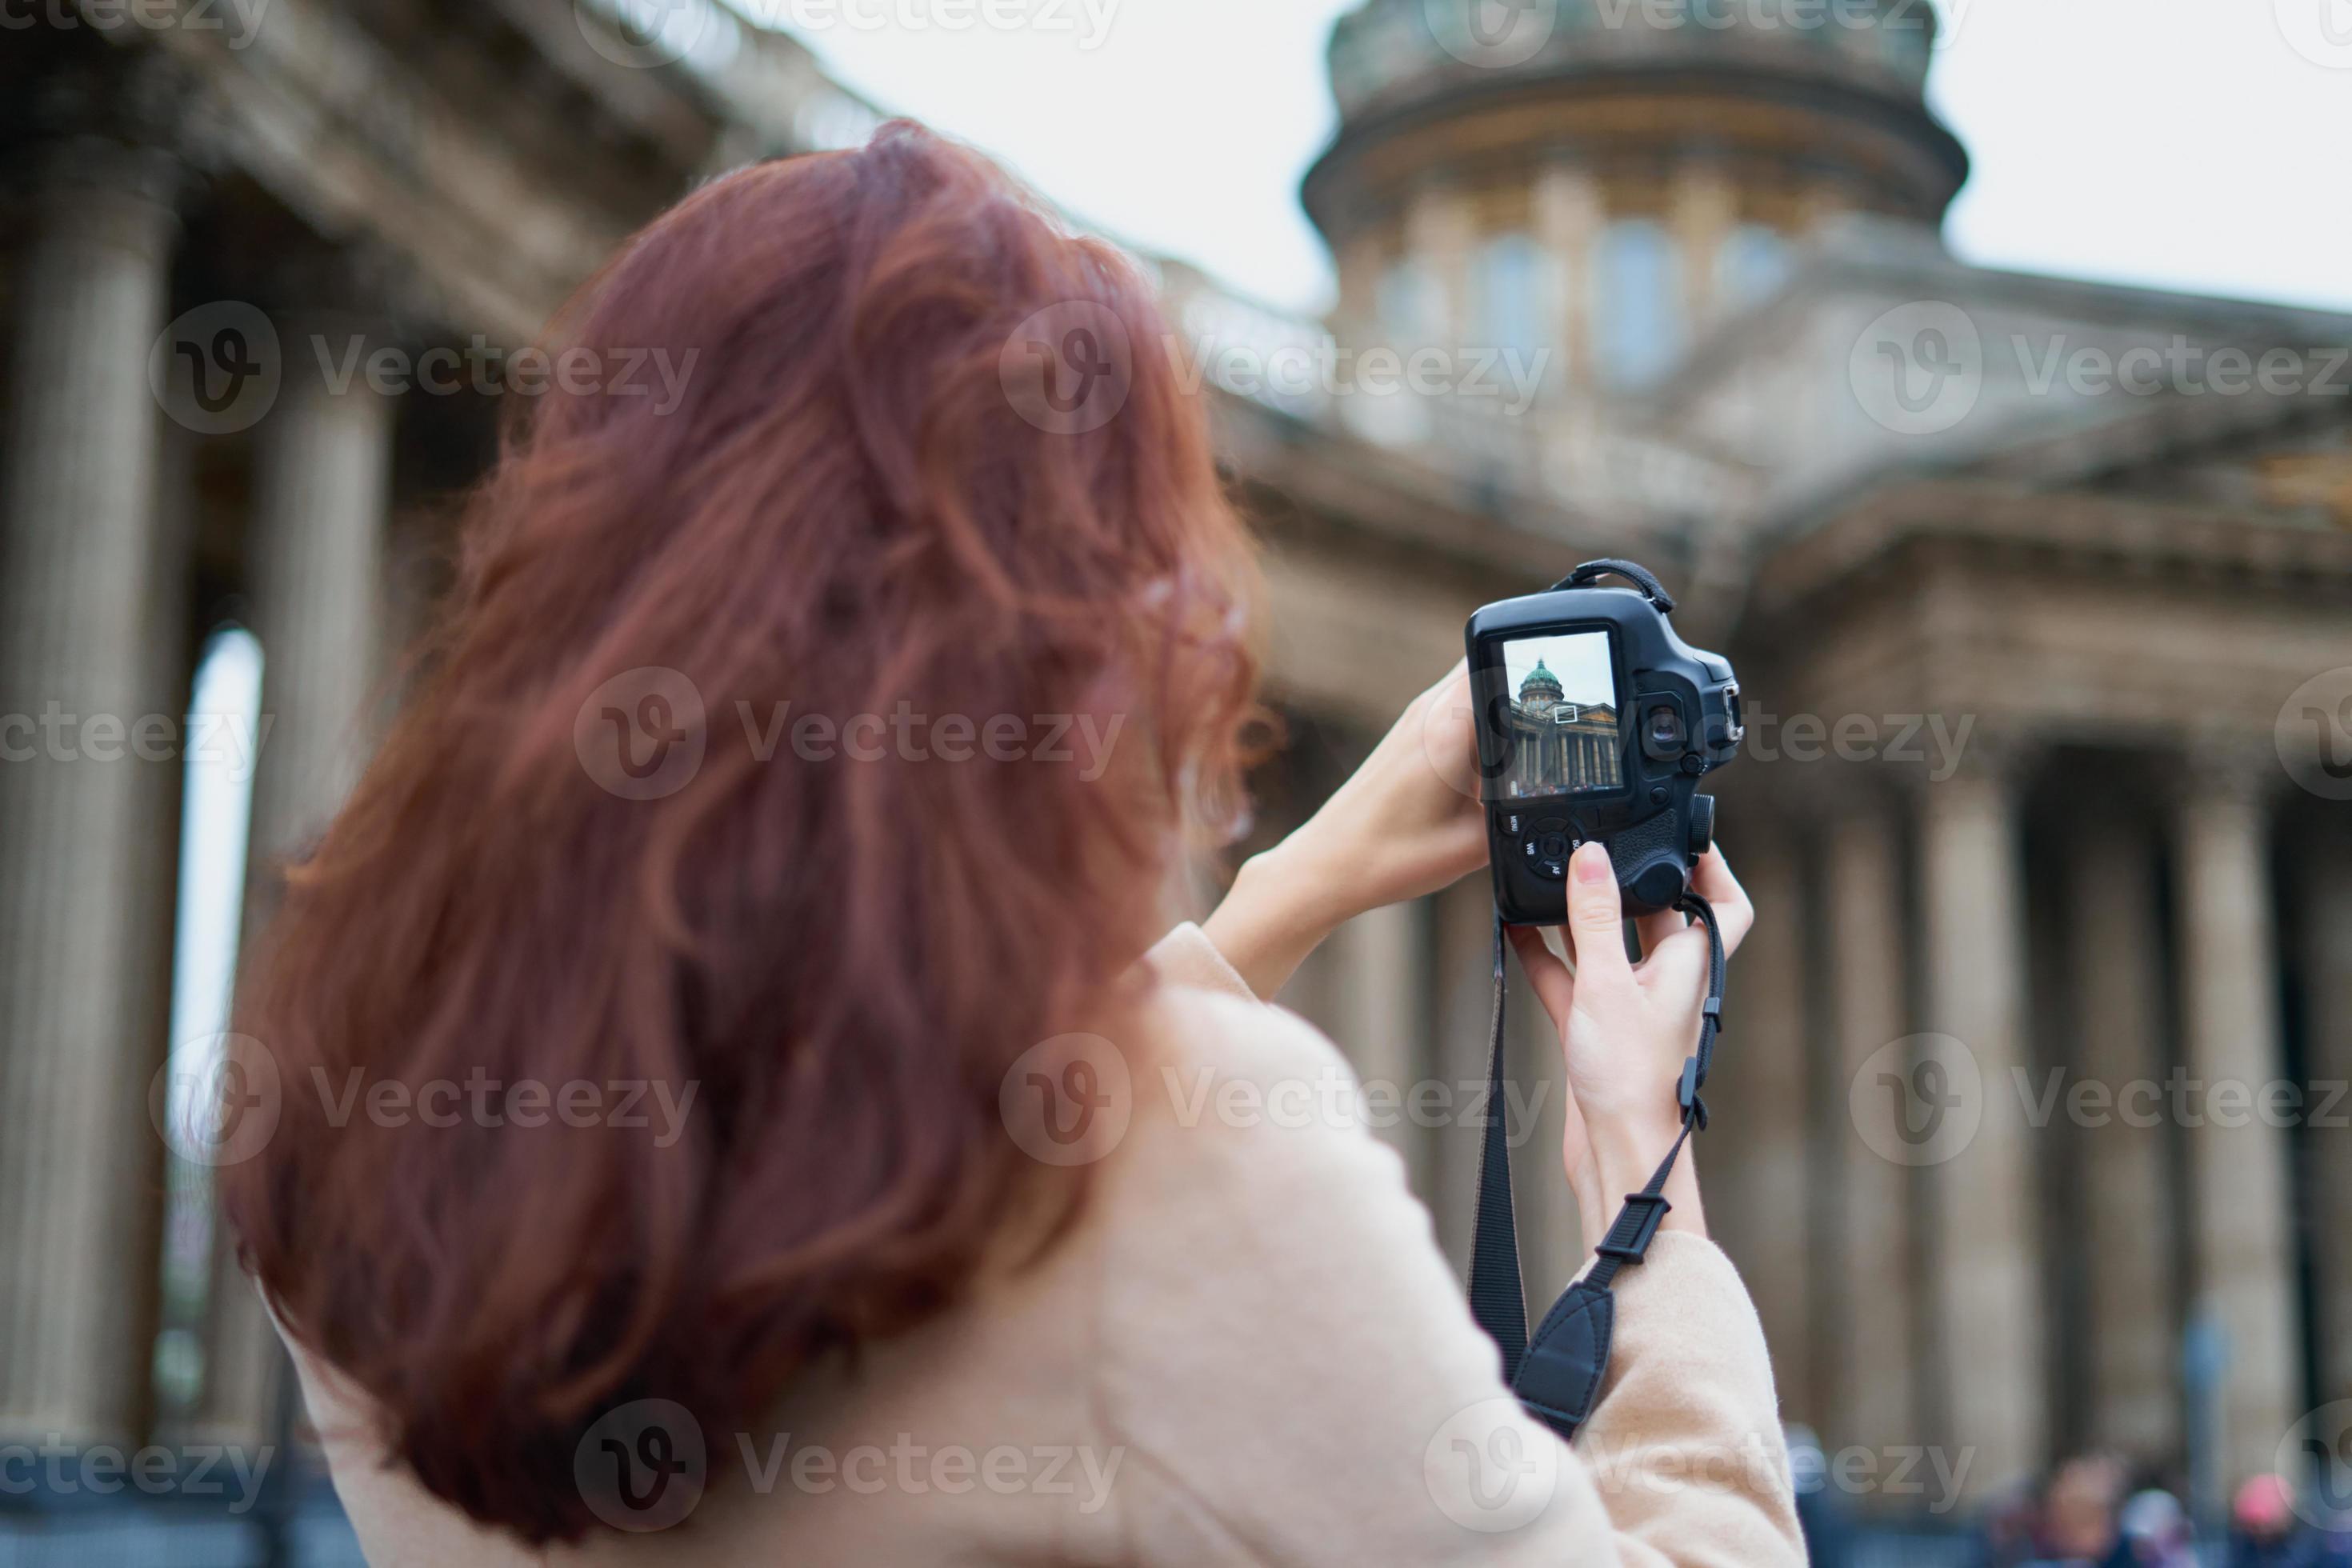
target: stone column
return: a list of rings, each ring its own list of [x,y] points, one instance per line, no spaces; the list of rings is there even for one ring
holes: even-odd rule
[[[1511,1150],[1515,1209],[1521,1240],[1523,1271],[1531,1321],[1542,1315],[1584,1262],[1588,1242],[1563,1163],[1567,1086],[1564,1050],[1559,1036],[1513,953],[1507,962],[1507,1057],[1511,1079],[1504,1108],[1515,1142]],[[1475,1039],[1482,1049],[1486,1035],[1482,1027]]]
[[[2071,1081],[2097,1085],[2105,1112],[2078,1131],[2089,1303],[2092,1430],[2096,1443],[2132,1456],[2164,1456],[2175,1451],[2179,1441],[2179,1340],[2172,1249],[2177,1226],[2169,1200],[2170,1128],[2153,1089],[2165,1077],[2160,1042],[2162,976],[2155,844],[2137,825],[2102,814],[2077,821],[2071,837],[2066,910],[2073,1003]]]
[[[1754,1298],[1769,1340],[1783,1409],[1793,1418],[1815,1419],[1811,1283],[1813,1192],[1809,1172],[1808,1136],[1815,1100],[1809,1049],[1804,956],[1806,919],[1797,847],[1785,825],[1743,819],[1727,850],[1757,910],[1757,924],[1731,964],[1726,988],[1726,1026],[1707,1094],[1715,1121],[1695,1144],[1710,1230],[1738,1266]]]
[[[1404,903],[1372,910],[1341,926],[1329,939],[1336,970],[1331,1005],[1333,1035],[1369,1091],[1368,1110],[1394,1116],[1393,1124],[1376,1131],[1404,1159],[1417,1192],[1429,1192],[1425,1131],[1413,1123],[1407,1102],[1415,1084],[1427,1076],[1423,1052],[1429,1032],[1426,910],[1420,903]]]
[[[1599,186],[1589,173],[1568,165],[1553,165],[1539,174],[1533,195],[1533,235],[1548,258],[1550,292],[1549,318],[1553,324],[1559,375],[1563,384],[1572,386],[1591,379],[1591,251],[1605,218]]]
[[[2213,1316],[2227,1338],[2221,1458],[2231,1484],[2273,1468],[2276,1446],[2298,1414],[2301,1326],[2296,1300],[2287,1142],[2272,1094],[2285,1079],[2276,991],[2275,946],[2268,856],[2269,821],[2263,796],[2276,763],[2266,753],[2200,747],[2191,756],[2176,817],[2184,1054],[2189,1089],[2183,1108],[2192,1182],[2192,1310]]]
[[[1406,216],[1406,251],[1426,274],[1437,290],[1440,310],[1433,326],[1440,344],[1450,349],[1460,346],[1469,330],[1471,257],[1477,240],[1475,216],[1465,195],[1451,188],[1431,188],[1415,195]],[[1394,344],[1404,354],[1430,344]]]
[[[355,374],[341,392],[325,384],[310,344],[312,333],[325,332],[337,363],[352,325],[297,320],[285,329],[286,375],[278,401],[257,428],[256,509],[247,551],[255,626],[264,658],[263,721],[268,725],[256,774],[251,839],[254,872],[247,901],[247,930],[257,931],[272,912],[277,868],[321,832],[352,785],[368,752],[382,669],[378,628],[394,405]],[[210,1441],[259,1442],[270,1430],[285,1361],[256,1295],[224,1245],[218,1268],[198,1435]]]
[[[2352,835],[2340,832],[2318,840],[2305,875],[2298,924],[2309,982],[2309,1074],[2315,1089],[2311,1103],[2315,1125],[2306,1142],[2312,1164],[2309,1190],[2315,1204],[2312,1229],[2318,1277],[2318,1341],[2323,1401],[2352,1398],[2352,1099],[2344,1087],[2352,1084]]]
[[[1934,1258],[1927,1313],[1931,1420],[1941,1418],[1937,1440],[1973,1453],[1969,1491],[1979,1498],[2036,1472],[2047,1458],[2044,1328],[2030,1130],[2017,1079],[2024,1068],[2024,918],[2014,760],[1980,741],[1951,777],[1919,784],[1918,810],[1927,1030],[1958,1043],[1923,1042],[1915,1087],[1929,1119],[1944,1119],[1923,1160]]]
[[[150,602],[159,408],[147,384],[151,346],[165,324],[169,264],[176,232],[170,165],[156,155],[89,141],[56,150],[36,196],[13,291],[18,308],[0,509],[0,1436],[60,1434],[68,1443],[135,1439],[148,1370],[137,1281],[152,1278],[152,1260],[125,1256],[148,1236],[131,1150],[149,1144],[141,976],[157,911],[133,907],[150,817],[130,741],[151,693]]]
[[[1484,1085],[1487,1071],[1486,1050],[1491,1002],[1493,898],[1489,879],[1478,874],[1437,895],[1435,901],[1436,1007],[1438,1033],[1431,1053],[1433,1075],[1446,1086],[1448,1102],[1455,1110],[1433,1134],[1432,1211],[1436,1237],[1458,1275],[1466,1276],[1472,1241],[1481,1129],[1465,1124],[1459,1110],[1465,1105],[1465,1084]]]
[[[1838,1342],[1832,1424],[1823,1434],[1836,1447],[1857,1445],[1880,1452],[1919,1441],[1911,1234],[1916,1168],[1874,1149],[1851,1114],[1842,1114],[1836,1247],[1842,1297],[1834,1318]],[[1824,858],[1825,914],[1832,961],[1828,967],[1842,1111],[1858,1076],[1873,1070],[1874,1058],[1916,1031],[1906,998],[1906,936],[1899,829],[1886,801],[1856,780],[1827,836]]]
[[[1670,199],[1669,226],[1685,271],[1685,307],[1688,314],[1691,341],[1696,342],[1714,317],[1717,304],[1717,266],[1725,242],[1738,222],[1738,195],[1736,188],[1721,169],[1702,165],[1686,169],[1675,180]]]

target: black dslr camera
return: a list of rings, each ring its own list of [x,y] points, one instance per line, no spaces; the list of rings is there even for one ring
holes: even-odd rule
[[[1654,575],[1629,561],[1600,560],[1580,566],[1549,592],[1486,605],[1473,616],[1465,627],[1471,685],[1477,722],[1481,798],[1486,805],[1496,904],[1510,924],[1559,924],[1565,920],[1567,866],[1576,846],[1597,838],[1608,847],[1630,914],[1672,909],[1688,889],[1693,867],[1712,843],[1716,802],[1696,791],[1700,777],[1734,758],[1744,735],[1738,683],[1726,658],[1685,646],[1667,618],[1675,605]],[[1622,577],[1633,589],[1597,586],[1604,576]]]

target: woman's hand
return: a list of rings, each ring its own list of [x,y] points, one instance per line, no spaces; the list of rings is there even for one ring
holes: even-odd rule
[[[1509,935],[1537,994],[1561,1035],[1569,1085],[1563,1160],[1580,1210],[1587,1246],[1597,1244],[1623,1198],[1645,1186],[1681,1131],[1676,1091],[1684,1063],[1696,1050],[1710,963],[1706,930],[1674,912],[1642,917],[1638,928],[1644,957],[1630,964],[1622,938],[1620,894],[1606,849],[1596,842],[1579,848],[1569,868],[1567,931],[1574,966],[1551,952],[1534,928],[1512,928]],[[1737,948],[1754,921],[1753,907],[1717,851],[1710,851],[1696,867],[1694,885],[1719,919],[1727,954]],[[1664,1226],[1705,1234],[1693,1152],[1686,1147],[1664,1191],[1672,1208]]]
[[[1368,910],[1439,890],[1482,866],[1487,858],[1485,816],[1476,795],[1476,751],[1465,662],[1415,700],[1363,764],[1307,822],[1272,849],[1244,863],[1231,892],[1204,926],[1210,938],[1261,997],[1274,994],[1320,942],[1342,922]]]

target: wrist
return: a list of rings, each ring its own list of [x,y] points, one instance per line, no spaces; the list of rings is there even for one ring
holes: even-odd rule
[[[1333,917],[1329,881],[1297,848],[1295,837],[1243,862],[1228,894],[1204,925],[1213,943],[1261,999],[1271,998],[1344,917]]]
[[[1668,1121],[1662,1127],[1612,1128],[1606,1138],[1597,1135],[1584,1154],[1584,1170],[1573,1181],[1588,1249],[1599,1244],[1630,1196],[1645,1189],[1680,1135],[1680,1122]],[[1706,1234],[1696,1174],[1696,1139],[1685,1142],[1662,1192],[1670,1207],[1661,1227]]]

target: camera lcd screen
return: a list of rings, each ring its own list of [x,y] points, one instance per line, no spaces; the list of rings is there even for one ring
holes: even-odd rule
[[[1502,644],[1510,751],[1499,791],[1506,799],[1610,794],[1623,788],[1619,698],[1610,634],[1604,629],[1515,638]]]

